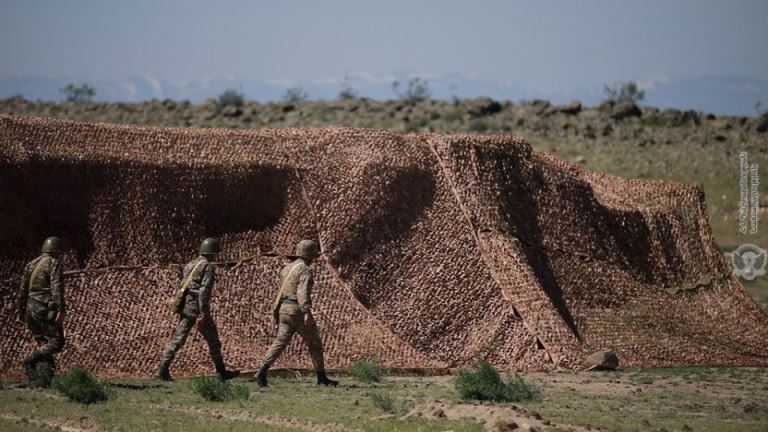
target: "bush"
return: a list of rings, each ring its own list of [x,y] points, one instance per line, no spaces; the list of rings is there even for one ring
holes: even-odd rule
[[[359,94],[356,89],[353,88],[350,82],[349,76],[346,74],[341,83],[341,89],[337,99],[342,100],[353,100],[359,98]]]
[[[460,373],[455,382],[455,387],[462,399],[489,400],[499,402],[517,402],[536,399],[540,396],[540,391],[535,387],[525,383],[519,375],[508,376],[506,382],[501,377],[499,373],[487,362],[481,362],[472,371]]]
[[[218,96],[218,103],[221,107],[232,106],[238,107],[242,107],[244,103],[244,95],[240,92],[234,89],[228,89]]]
[[[348,374],[364,382],[379,382],[381,378],[381,371],[375,359],[371,361],[358,361],[352,364],[348,370]]]
[[[400,82],[396,80],[392,84],[393,91],[401,98],[406,100],[408,102],[414,104],[428,100],[431,96],[427,81],[418,77],[414,77],[409,80],[407,89],[402,94],[399,89]]]
[[[247,400],[250,395],[249,389],[243,385],[233,385],[224,381],[218,377],[197,377],[192,380],[192,384],[195,391],[206,400],[219,402],[221,401],[242,399]]]
[[[96,380],[94,376],[85,369],[81,367],[77,367],[57,376],[53,380],[53,387],[65,396],[70,400],[85,404],[89,404],[107,400],[108,396],[105,386]]]
[[[645,97],[644,90],[640,90],[635,82],[629,81],[631,82],[626,82],[614,83],[612,86],[604,85],[604,94],[606,95],[607,99],[616,102],[620,102],[629,101],[635,103],[643,101]]]
[[[47,388],[51,386],[54,375],[53,368],[50,363],[46,362],[41,362],[35,370],[31,380],[30,381],[30,387],[35,388]]]
[[[59,90],[65,95],[66,100],[71,102],[78,103],[90,102],[96,93],[95,88],[86,84],[82,84],[78,86],[71,83],[64,88]]]
[[[393,412],[395,399],[392,395],[384,393],[374,393],[370,395],[374,405],[374,406],[386,412]]]
[[[287,89],[283,97],[283,101],[289,103],[296,103],[304,101],[308,99],[308,94],[304,91],[302,87],[298,86],[294,86]]]

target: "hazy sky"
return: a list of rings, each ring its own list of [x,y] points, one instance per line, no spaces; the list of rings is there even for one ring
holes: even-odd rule
[[[768,1],[651,0],[635,1],[323,1],[143,1],[68,1],[0,0],[0,78],[30,74],[89,79],[109,79],[145,74],[167,79],[190,80],[231,75],[267,79],[291,78],[298,80],[340,77],[348,71],[381,74],[403,71],[431,74],[455,73],[508,82],[543,91],[600,85],[605,82],[658,76],[687,77],[716,74],[740,75],[768,79]]]

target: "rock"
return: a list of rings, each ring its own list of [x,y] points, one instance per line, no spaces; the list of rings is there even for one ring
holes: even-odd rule
[[[590,366],[589,370],[614,370],[618,368],[619,364],[619,360],[617,354],[610,350],[605,350],[596,352],[587,357],[587,362]]]
[[[230,105],[225,107],[222,111],[222,115],[226,117],[237,117],[243,114],[243,110],[239,107],[231,105]]]
[[[756,405],[752,403],[747,403],[743,408],[743,412],[748,413],[754,411],[757,407]]]
[[[765,133],[768,129],[768,112],[765,112],[760,116],[758,120],[758,124],[755,130],[759,133]]]
[[[431,413],[432,416],[438,418],[444,417],[446,416],[444,410],[441,408],[435,408]]]
[[[569,115],[576,115],[580,113],[582,109],[582,105],[580,101],[575,100],[570,103],[566,105],[561,105],[554,107],[554,112]]]
[[[693,432],[693,428],[687,424],[684,424],[682,428],[682,431],[685,432]]]
[[[626,101],[624,102],[620,102],[613,106],[611,113],[611,117],[616,120],[621,120],[626,118],[635,117],[642,117],[642,112],[636,104],[630,101]]]
[[[598,110],[601,112],[608,113],[612,113],[614,107],[616,103],[612,100],[607,100],[603,102],[598,106]]]
[[[530,416],[538,420],[541,420],[542,418],[542,416],[536,411],[531,411],[530,414]]]
[[[467,112],[471,115],[476,117],[494,114],[501,112],[502,108],[501,104],[499,102],[487,97],[478,98],[467,100],[463,102],[467,107]]]
[[[512,420],[497,419],[492,426],[490,430],[494,432],[503,432],[519,430],[517,424]]]

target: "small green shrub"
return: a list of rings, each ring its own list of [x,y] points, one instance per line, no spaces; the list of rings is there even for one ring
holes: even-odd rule
[[[379,382],[381,378],[381,371],[375,359],[371,361],[358,361],[352,364],[348,369],[348,373],[359,380],[365,382]]]
[[[59,91],[64,94],[67,101],[77,103],[91,102],[96,93],[95,88],[87,84],[82,84],[78,86],[71,83]]]
[[[293,104],[302,102],[308,100],[308,95],[301,86],[294,86],[287,89],[286,90],[283,96],[283,101],[287,103],[291,103]]]
[[[244,103],[244,95],[240,92],[234,89],[228,89],[218,96],[218,102],[219,106],[224,107],[229,106],[242,107]]]
[[[395,399],[392,395],[385,393],[374,393],[370,395],[374,405],[375,406],[385,412],[393,412]]]
[[[411,104],[415,104],[429,100],[431,96],[428,84],[428,81],[419,77],[414,77],[409,80],[407,89],[403,92],[400,91],[400,82],[396,80],[392,82],[392,88],[394,92],[400,98]]]
[[[619,102],[629,101],[635,103],[642,102],[645,98],[645,94],[644,90],[640,89],[635,82],[630,81],[628,82],[623,82],[615,83],[612,85],[604,84],[604,93],[607,99],[612,101]]]
[[[235,400],[239,399],[246,400],[250,397],[250,390],[244,385],[233,385],[220,379],[219,377],[197,377],[192,380],[194,391],[207,400],[217,402],[229,400]]]
[[[105,386],[96,380],[92,374],[82,367],[76,367],[53,378],[53,387],[69,399],[84,404],[90,404],[107,400],[108,396]]]
[[[37,367],[30,382],[30,387],[35,388],[49,388],[52,383],[54,375],[53,369],[50,363],[46,362],[41,362]]]
[[[496,369],[487,362],[481,362],[471,371],[461,372],[455,381],[455,387],[462,399],[489,400],[500,402],[517,402],[536,399],[540,396],[540,391],[535,387],[524,382],[522,378],[516,374],[512,376],[508,376],[505,382]]]

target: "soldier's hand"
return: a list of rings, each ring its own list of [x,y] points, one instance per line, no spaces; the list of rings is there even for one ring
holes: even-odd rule
[[[312,326],[315,324],[314,319],[311,313],[306,313],[304,316],[304,325],[308,327]]]
[[[207,322],[210,318],[208,314],[201,314],[198,319],[196,323],[198,330],[200,329],[207,324]]]

